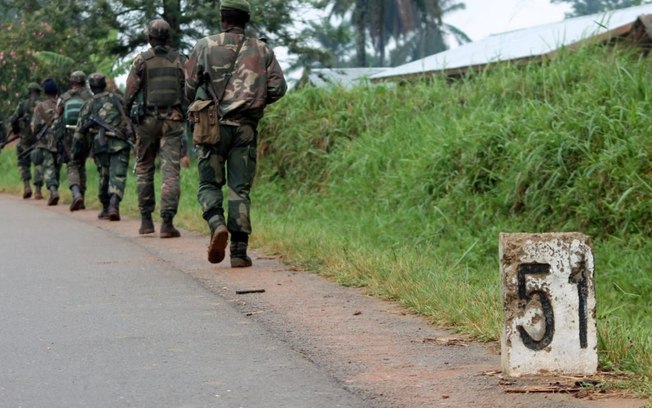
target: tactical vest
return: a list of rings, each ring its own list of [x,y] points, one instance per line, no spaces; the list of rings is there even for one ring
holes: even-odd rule
[[[79,95],[74,95],[73,97],[67,100],[64,104],[64,108],[63,117],[66,125],[75,126],[79,117],[80,111],[85,102]]]
[[[144,94],[145,106],[149,108],[165,108],[179,106],[182,100],[182,90],[180,86],[179,74],[178,53],[172,50],[164,55],[157,55],[150,49],[142,54],[145,60],[145,90]]]

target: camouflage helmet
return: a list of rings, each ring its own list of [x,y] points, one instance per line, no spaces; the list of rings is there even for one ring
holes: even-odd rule
[[[106,89],[107,84],[105,75],[99,72],[98,72],[91,74],[89,77],[89,85],[91,89],[94,93],[100,92]]]
[[[32,82],[28,84],[28,91],[31,92],[42,92],[43,90],[41,86],[38,83]]]
[[[251,13],[250,5],[248,0],[221,0],[220,10],[235,10],[243,12],[247,14]]]
[[[161,19],[156,19],[149,22],[147,29],[147,33],[150,38],[160,40],[167,40],[170,35],[170,25],[165,20]]]
[[[73,83],[84,85],[86,81],[86,74],[82,71],[75,71],[71,73],[70,78],[70,82]]]

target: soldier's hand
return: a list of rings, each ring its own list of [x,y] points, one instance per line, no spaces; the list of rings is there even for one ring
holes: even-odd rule
[[[181,157],[180,162],[181,166],[185,168],[189,168],[190,166],[190,159],[187,154],[186,156]]]

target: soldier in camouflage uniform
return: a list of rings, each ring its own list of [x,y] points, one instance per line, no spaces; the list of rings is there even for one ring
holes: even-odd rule
[[[140,234],[155,233],[151,215],[155,208],[154,176],[156,155],[160,154],[162,179],[161,196],[161,216],[163,220],[160,231],[160,238],[180,237],[180,232],[173,226],[173,219],[177,212],[180,194],[180,159],[182,155],[182,138],[184,134],[184,108],[187,104],[185,99],[183,66],[186,58],[169,46],[170,28],[168,23],[161,19],[151,21],[148,26],[148,35],[151,48],[136,57],[127,79],[124,101],[125,112],[130,112],[136,126],[136,157],[137,189],[141,219]]]
[[[67,174],[70,187],[72,194],[72,201],[70,207],[70,211],[76,211],[85,208],[84,199],[84,195],[86,188],[86,171],[85,162],[77,163],[75,169],[72,168],[73,164],[70,162],[72,141],[80,111],[85,102],[91,99],[92,95],[86,86],[86,74],[82,71],[73,71],[70,77],[71,89],[62,94],[57,102],[55,128],[61,141],[59,147],[64,150],[58,155],[67,166]]]
[[[249,267],[253,263],[247,253],[248,240],[251,233],[250,212],[250,193],[256,169],[257,125],[263,115],[265,106],[278,100],[285,94],[287,88],[283,73],[271,49],[264,41],[246,37],[244,29],[250,17],[250,6],[246,0],[222,0],[221,5],[221,21],[223,32],[199,40],[195,46],[186,66],[186,91],[188,100],[215,99],[219,100],[219,123],[220,139],[218,143],[197,145],[199,181],[198,199],[211,231],[211,238],[208,249],[208,260],[212,263],[219,263],[224,259],[227,240],[230,232],[231,236],[230,254],[232,267]],[[225,224],[222,187],[228,185],[228,220]]]
[[[48,206],[58,205],[59,197],[58,191],[61,165],[59,161],[57,147],[57,137],[53,129],[56,113],[56,106],[59,90],[56,82],[49,78],[43,81],[42,87],[46,96],[46,100],[39,102],[35,108],[31,123],[31,129],[36,138],[35,150],[32,153],[32,160],[36,162],[42,161],[44,181],[50,193],[48,200]]]
[[[23,198],[26,199],[32,197],[32,191],[30,186],[32,161],[29,152],[32,148],[35,142],[31,129],[31,120],[35,107],[39,101],[42,90],[41,86],[36,83],[30,83],[28,86],[29,97],[20,102],[9,122],[13,133],[21,137],[16,147],[18,166],[24,185]],[[41,189],[43,184],[42,165],[34,163],[34,186],[35,186],[34,199],[43,199]]]
[[[106,77],[100,73],[94,73],[89,76],[89,84],[94,96],[84,104],[81,110],[73,138],[71,150],[72,165],[70,175],[70,183],[80,183],[78,170],[86,160],[91,150],[97,166],[99,177],[99,192],[98,197],[103,207],[98,215],[98,219],[120,220],[119,204],[124,195],[127,174],[131,139],[131,134],[127,117],[124,113],[120,96],[106,91]]]

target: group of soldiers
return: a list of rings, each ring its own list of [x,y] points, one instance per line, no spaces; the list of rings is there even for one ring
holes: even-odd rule
[[[86,176],[85,164],[89,156],[93,157],[99,173],[99,200],[103,206],[97,218],[120,221],[120,203],[124,196],[131,147],[135,150],[138,202],[141,218],[139,234],[156,233],[152,217],[156,205],[154,184],[155,160],[159,157],[162,176],[160,211],[162,221],[159,232],[161,239],[181,236],[173,223],[179,205],[180,189],[180,163],[187,154],[185,139],[185,122],[188,118],[193,126],[193,141],[197,150],[199,185],[197,196],[211,233],[207,254],[210,263],[219,263],[224,259],[229,238],[231,267],[246,267],[252,264],[247,249],[251,229],[249,196],[256,169],[257,126],[266,105],[275,102],[285,94],[287,87],[282,71],[272,51],[265,42],[245,35],[245,28],[250,19],[251,12],[248,0],[222,0],[221,5],[222,32],[199,40],[188,59],[169,45],[170,25],[159,18],[150,22],[147,29],[150,48],[136,56],[128,77],[124,96],[107,90],[107,79],[101,72],[87,76],[80,70],[70,75],[71,89],[61,95],[55,81],[49,78],[40,84],[32,83],[28,86],[29,97],[19,104],[9,122],[12,138],[19,139],[16,150],[19,170],[24,184],[23,198],[43,199],[43,185],[48,191],[47,205],[57,205],[59,200],[59,181],[62,164],[66,164],[68,182],[72,195],[70,211],[85,210]],[[228,218],[225,219],[223,187],[227,185]],[[0,149],[4,129],[0,122]],[[34,164],[33,192],[31,169]],[[207,132],[211,134],[210,139],[203,136]],[[189,119],[188,110],[194,113]]]

